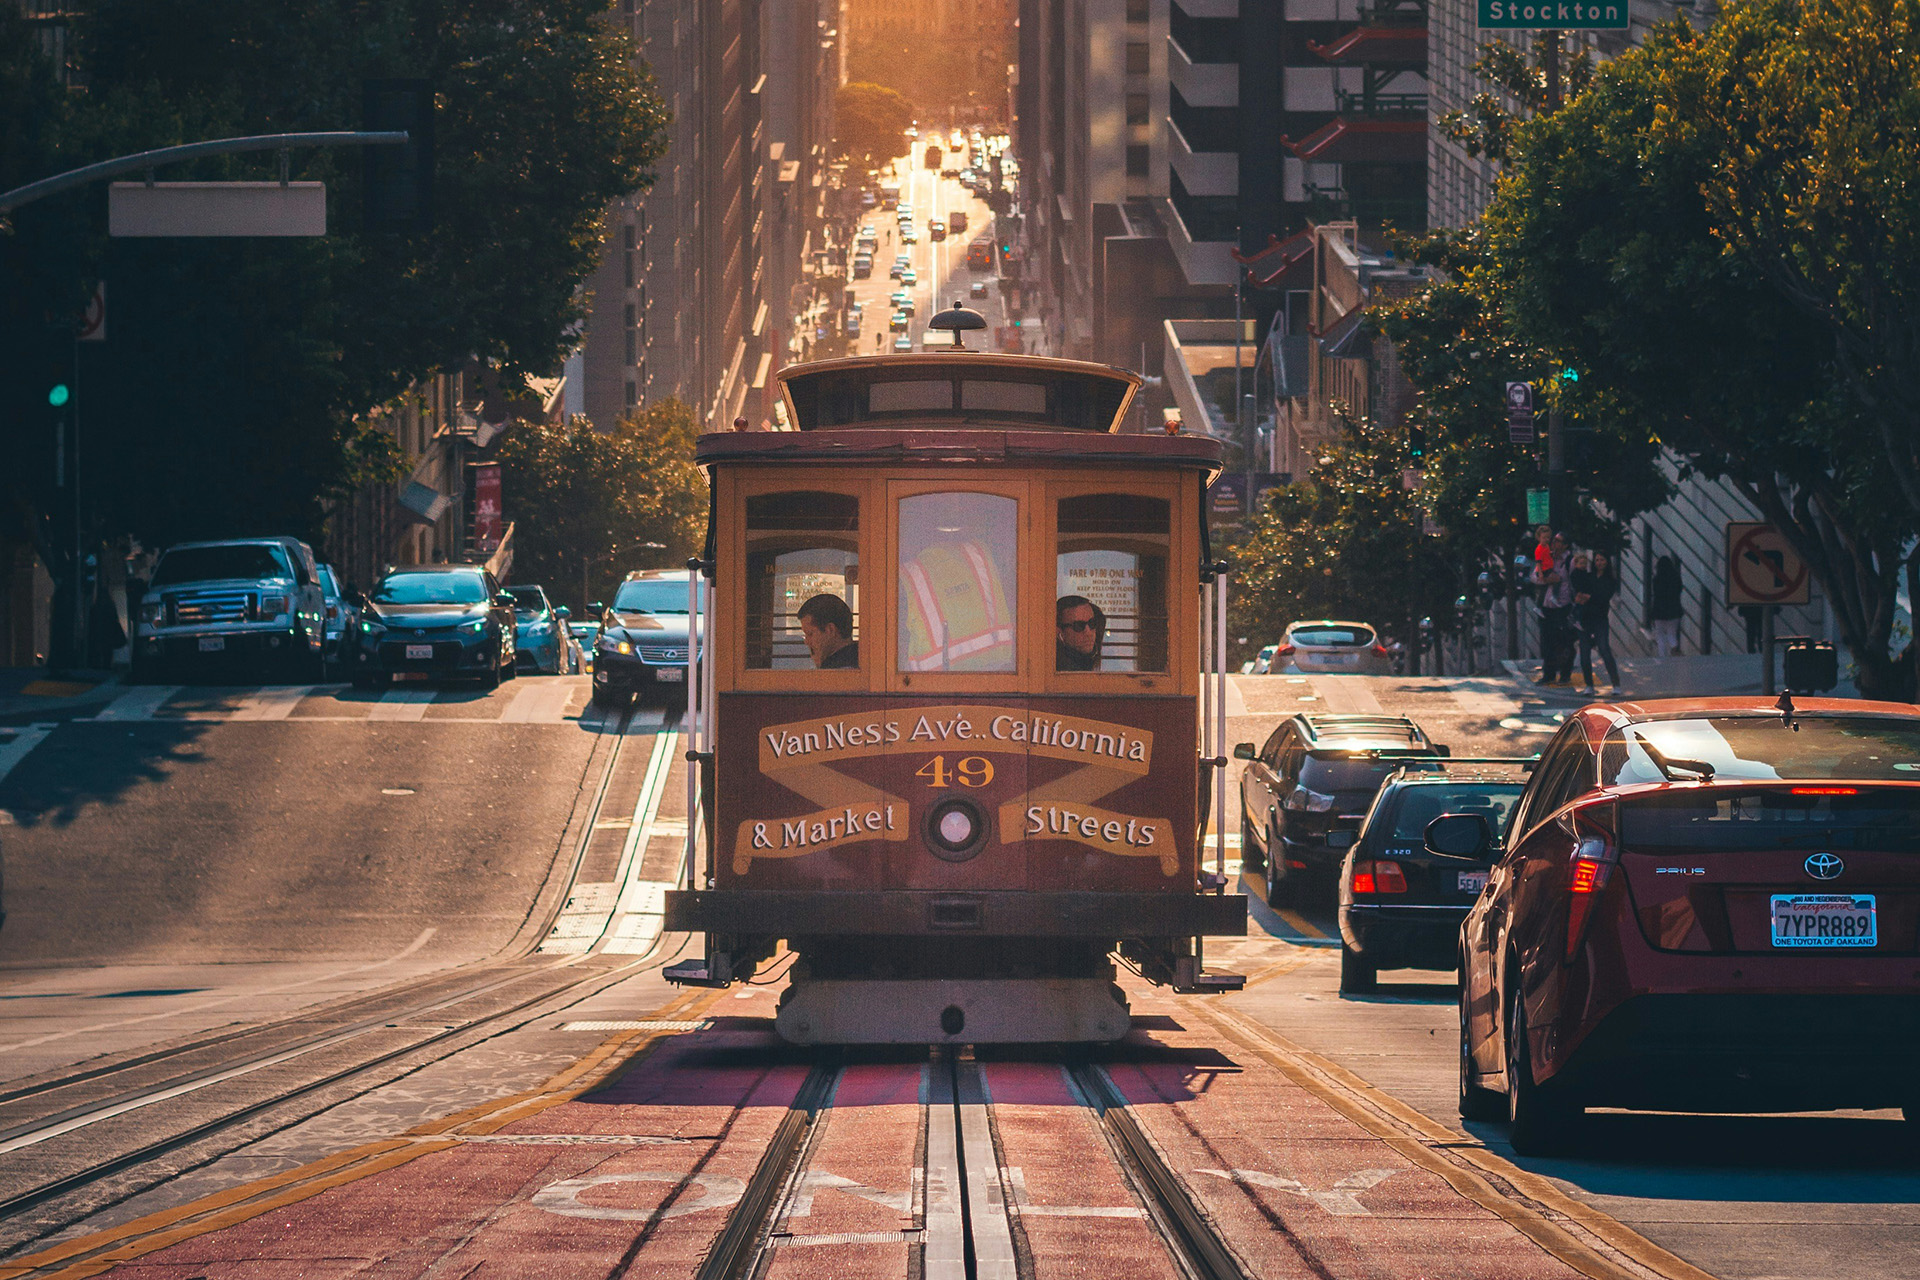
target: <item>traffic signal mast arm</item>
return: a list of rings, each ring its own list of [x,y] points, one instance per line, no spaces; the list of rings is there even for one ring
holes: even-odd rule
[[[0,194],[0,215],[37,200],[101,179],[153,169],[160,165],[213,155],[288,149],[295,147],[370,146],[404,145],[411,139],[407,131],[327,132],[277,134],[203,141],[168,147],[104,161],[37,181]]]

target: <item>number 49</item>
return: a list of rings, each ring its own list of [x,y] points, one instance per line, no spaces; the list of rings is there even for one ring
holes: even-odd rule
[[[927,780],[927,786],[934,788],[946,788],[955,784],[971,788],[985,787],[994,779],[994,768],[990,760],[979,756],[960,757],[950,772],[945,756],[935,756],[914,773]]]

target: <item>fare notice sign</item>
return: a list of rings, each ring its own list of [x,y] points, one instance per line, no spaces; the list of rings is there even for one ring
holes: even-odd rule
[[[1478,0],[1478,25],[1482,28],[1507,29],[1560,29],[1565,30],[1624,29],[1629,26],[1630,12],[1627,0]]]
[[[1725,528],[1727,587],[1727,605],[1806,605],[1810,597],[1810,572],[1806,564],[1772,525],[1758,522],[1728,522]]]

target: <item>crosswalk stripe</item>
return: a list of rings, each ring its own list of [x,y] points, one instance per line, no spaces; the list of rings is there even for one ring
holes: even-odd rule
[[[566,708],[575,689],[567,682],[527,681],[518,689],[500,719],[504,723],[552,723],[563,719]]]
[[[314,685],[278,686],[261,688],[245,698],[240,706],[228,718],[235,721],[269,721],[286,719],[298,704],[313,691]]]
[[[375,721],[418,721],[424,719],[427,705],[433,702],[437,694],[432,688],[392,689],[385,693],[379,702],[371,705],[367,719]]]
[[[182,686],[147,686],[135,688],[117,698],[93,717],[98,721],[142,721],[154,719],[155,712],[181,690]]]

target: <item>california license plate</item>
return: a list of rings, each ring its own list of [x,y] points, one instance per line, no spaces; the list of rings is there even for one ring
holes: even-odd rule
[[[198,649],[202,652],[210,652],[223,651],[225,647],[225,638],[218,636],[200,637],[198,641]]]
[[[655,677],[657,681],[665,683],[685,683],[685,668],[673,667],[656,668]]]
[[[1457,873],[1457,884],[1460,892],[1478,895],[1485,887],[1488,877],[1488,871],[1463,871]]]
[[[405,647],[405,656],[407,660],[430,660],[433,655],[433,646],[429,644],[410,644]]]
[[[1874,895],[1846,894],[1776,895],[1771,896],[1772,940],[1774,947],[1873,947],[1877,945],[1876,899]]]

